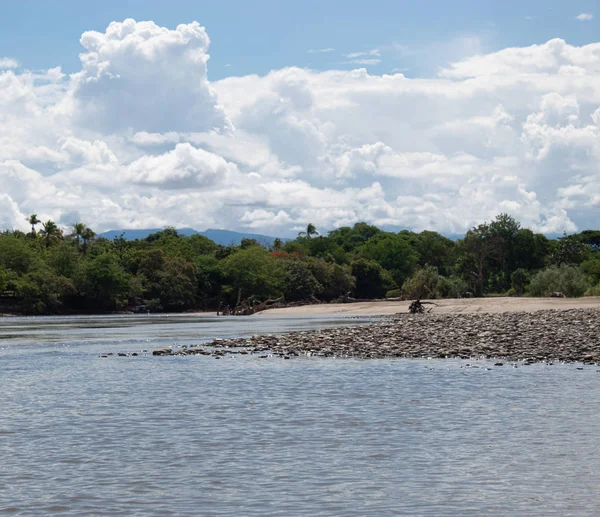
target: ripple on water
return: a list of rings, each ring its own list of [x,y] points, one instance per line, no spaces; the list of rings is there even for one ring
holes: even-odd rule
[[[299,358],[289,361],[242,356],[233,361],[216,361],[201,356],[174,360],[97,358],[107,343],[77,346],[79,353],[38,354],[39,344],[3,363],[0,384],[4,400],[0,414],[0,515],[109,515],[177,516],[190,515],[310,516],[419,515],[428,516],[529,515],[597,515],[600,460],[596,447],[600,416],[600,377],[593,366],[577,372],[574,365],[534,365],[519,369],[495,367],[482,360],[479,369],[462,368],[468,361],[381,360],[372,361]]]

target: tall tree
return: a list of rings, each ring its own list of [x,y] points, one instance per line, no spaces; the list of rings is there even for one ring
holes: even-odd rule
[[[467,260],[470,261],[473,267],[470,271],[475,278],[476,294],[481,297],[484,294],[485,282],[485,268],[489,258],[497,258],[502,241],[499,236],[490,231],[490,224],[484,223],[470,229],[462,241],[462,245],[467,255]]]
[[[48,222],[43,223],[40,233],[41,238],[47,248],[53,244],[59,241],[62,237],[62,230],[51,220],[46,221]]]
[[[299,232],[298,235],[300,237],[304,237],[308,239],[309,239],[314,235],[319,235],[319,233],[316,228],[311,222],[307,226],[306,230],[304,231]]]
[[[42,222],[38,219],[37,214],[32,214],[28,217],[28,221],[31,226],[32,230],[32,234],[35,238],[36,233],[35,228],[36,225],[41,223]]]
[[[83,245],[82,250],[84,255],[86,255],[89,244],[95,237],[96,236],[95,232],[88,227],[87,228],[86,226],[81,235],[81,237],[83,241]]]
[[[275,238],[271,246],[271,250],[277,252],[275,251],[279,251],[282,248],[283,244],[283,243],[280,238]]]
[[[79,247],[83,234],[86,229],[86,226],[81,222],[77,222],[72,225],[72,232],[71,236],[76,238],[78,247]]]

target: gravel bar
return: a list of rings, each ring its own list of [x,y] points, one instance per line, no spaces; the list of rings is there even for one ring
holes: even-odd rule
[[[523,360],[528,362],[553,361],[595,363],[600,362],[600,309],[571,309],[528,312],[441,314],[429,313],[416,315],[398,314],[386,320],[362,326],[295,332],[279,335],[266,335],[234,339],[217,339],[200,347],[184,347],[174,350],[170,348],[152,351],[157,356],[190,355],[209,355],[219,358],[229,354],[257,354],[262,358],[274,356],[286,359],[301,356],[374,359],[383,358],[468,358],[481,357],[503,359],[510,361]]]

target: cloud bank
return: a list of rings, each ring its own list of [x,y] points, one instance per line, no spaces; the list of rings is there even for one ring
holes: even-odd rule
[[[539,45],[476,55],[448,65],[432,78],[408,78],[401,74],[369,75],[365,69],[317,71],[290,67],[259,76],[230,77],[216,82],[208,81],[209,38],[205,29],[195,22],[170,29],[148,22],[112,22],[104,32],[87,32],[82,35],[81,71],[66,77],[58,67],[34,72],[22,69],[10,56],[0,61],[0,225],[27,230],[26,216],[32,212],[66,225],[80,219],[96,230],[169,226],[240,228],[289,236],[310,221],[322,231],[361,220],[380,225],[457,233],[506,211],[534,230],[552,233],[597,227],[600,202],[600,43],[576,47],[558,38]],[[378,58],[373,50],[370,55],[347,54],[350,59]]]

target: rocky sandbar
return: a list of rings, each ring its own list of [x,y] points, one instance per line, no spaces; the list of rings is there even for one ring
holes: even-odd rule
[[[155,350],[152,355],[189,355],[200,354],[221,357],[229,353],[256,354],[263,357],[274,356],[289,358],[302,355],[324,357],[350,357],[367,359],[432,357],[437,358],[468,358],[477,357],[502,358],[507,360],[588,362],[593,363],[600,361],[600,309],[572,309],[529,312],[443,314],[430,313],[414,315],[400,314],[386,320],[363,326],[296,332],[280,335],[266,335],[247,338],[213,340],[202,347],[185,347],[175,350],[169,349]]]

